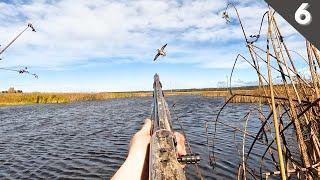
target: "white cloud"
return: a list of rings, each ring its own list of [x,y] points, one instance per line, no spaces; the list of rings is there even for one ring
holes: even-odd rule
[[[58,68],[67,65],[89,63],[93,59],[98,58],[102,61],[111,61],[115,59],[123,63],[138,62],[151,63],[155,48],[166,42],[170,43],[168,47],[169,55],[165,62],[172,63],[193,63],[202,67],[213,68],[222,68],[231,67],[238,50],[233,47],[246,49],[239,40],[243,39],[241,30],[236,23],[234,10],[229,9],[233,24],[228,26],[220,16],[226,5],[226,1],[214,1],[210,0],[198,1],[187,0],[183,1],[166,0],[162,1],[151,0],[131,1],[93,0],[70,0],[56,1],[34,0],[29,3],[17,2],[13,4],[0,3],[0,35],[0,43],[5,44],[29,22],[32,22],[38,31],[37,33],[27,32],[4,54],[3,66],[27,65],[48,68]],[[268,9],[264,2],[256,3],[248,0],[239,2],[238,8],[245,26],[249,33],[254,34],[258,31],[258,27],[262,14]],[[287,34],[291,35],[296,32],[281,20],[281,26],[285,27]],[[234,49],[234,53],[228,53]]]

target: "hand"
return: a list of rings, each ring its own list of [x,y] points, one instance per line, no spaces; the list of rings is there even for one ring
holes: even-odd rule
[[[132,138],[129,146],[129,150],[127,158],[123,164],[112,178],[113,180],[140,179],[144,179],[148,176],[149,148],[151,136],[150,131],[151,133],[152,122],[150,119],[146,119],[144,124],[141,129]],[[176,150],[178,156],[184,155],[186,154],[185,143],[185,139],[183,135],[177,132],[173,132],[177,142]]]
[[[178,132],[174,132],[174,135],[176,139],[177,144],[176,148],[177,156],[180,156],[188,154],[186,152],[185,142],[185,138],[183,134],[182,136],[182,134]]]

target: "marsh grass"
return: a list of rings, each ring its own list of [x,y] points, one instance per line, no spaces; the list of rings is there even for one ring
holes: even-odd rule
[[[114,99],[122,98],[141,97],[151,97],[153,92],[143,91],[139,91],[137,92],[112,92],[90,93],[42,93],[38,92],[30,93],[6,93],[0,94],[0,106],[24,105],[33,104],[40,104],[61,103],[68,103],[80,101],[92,101]],[[228,94],[226,90],[217,91],[203,90],[195,89],[197,90],[176,90],[170,91],[168,90],[164,92],[166,96],[178,96],[189,95],[210,96],[217,96],[222,97]]]
[[[63,103],[67,103],[79,101],[86,101],[105,100],[110,99],[121,98],[138,97],[151,96],[151,93],[147,92],[109,92],[107,93],[12,93],[0,94],[0,106],[17,105],[36,104]]]
[[[0,93],[0,106],[24,105],[33,104],[40,104],[63,103],[68,103],[80,101],[93,101],[113,99],[121,98],[142,97],[151,97],[153,92],[147,91],[136,91],[134,92],[112,92],[90,93],[43,93],[39,92],[27,93]],[[190,89],[164,90],[165,96],[186,96],[190,95],[195,96],[218,97],[224,97],[225,100],[227,100],[232,96],[227,88],[207,88],[205,89]],[[261,101],[261,97],[257,96],[263,92],[255,86],[251,86],[249,87],[238,87],[232,88],[232,92],[239,95],[231,99],[230,103],[256,103]],[[284,93],[283,86],[277,86],[278,94]],[[267,103],[267,98],[265,98],[264,102]],[[249,94],[254,96],[246,96]]]

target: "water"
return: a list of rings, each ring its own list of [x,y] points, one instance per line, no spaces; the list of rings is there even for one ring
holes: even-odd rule
[[[127,153],[128,145],[133,134],[140,128],[144,118],[150,116],[152,101],[151,97],[140,98],[120,99],[103,101],[85,102],[66,104],[37,105],[10,107],[0,107],[0,179],[57,179],[61,178],[76,179],[109,179],[124,161]],[[169,107],[175,100],[177,104],[175,112],[179,116],[194,152],[200,153],[202,160],[200,164],[201,175],[206,179],[235,179],[240,159],[234,141],[234,130],[218,125],[217,138],[215,142],[216,158],[217,162],[214,169],[209,166],[206,135],[204,125],[206,121],[212,121],[223,103],[223,98],[212,98],[196,96],[167,97]],[[236,126],[242,126],[244,122],[239,120],[252,105],[248,104],[233,104],[226,107],[221,116],[220,121]],[[248,163],[258,167],[259,156],[266,149],[258,143]],[[257,132],[260,122],[253,117],[249,122],[248,131]],[[188,179],[197,179],[194,167],[187,167],[187,173]],[[265,168],[273,170],[269,160],[265,160]],[[236,133],[236,142],[240,143],[242,134]],[[174,120],[174,128],[180,127]],[[252,141],[248,139],[247,146]],[[212,129],[208,132],[212,135]]]

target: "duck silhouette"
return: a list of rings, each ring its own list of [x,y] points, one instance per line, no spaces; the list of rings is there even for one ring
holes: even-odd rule
[[[229,16],[227,12],[225,11],[224,13],[223,11],[222,18],[225,19],[227,24],[229,24],[231,21]]]
[[[36,31],[32,24],[30,23],[29,22],[28,27],[30,27],[33,32],[37,32]]]

